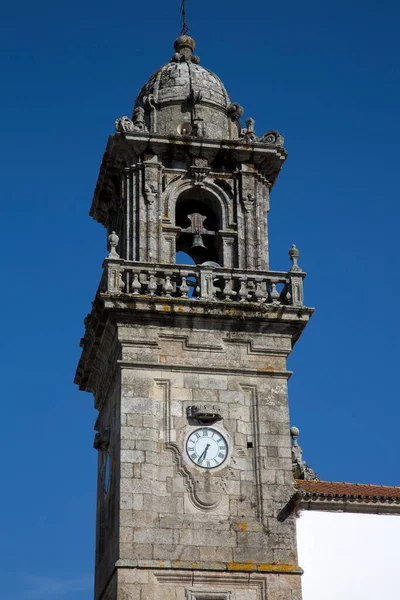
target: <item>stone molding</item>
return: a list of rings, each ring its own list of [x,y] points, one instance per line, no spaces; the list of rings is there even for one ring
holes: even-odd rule
[[[250,376],[265,377],[283,379],[289,379],[292,375],[292,371],[264,370],[243,368],[229,367],[224,368],[219,366],[218,367],[206,366],[191,366],[179,364],[174,364],[139,362],[133,363],[129,361],[118,360],[118,365],[122,368],[136,370],[148,369],[152,370],[176,372],[189,372],[207,374],[219,374],[223,375],[230,374]]]
[[[226,572],[230,574],[232,579],[224,579],[232,585],[236,582],[245,579],[249,581],[249,578],[253,579],[256,574],[271,573],[294,575],[302,575],[304,571],[297,565],[281,563],[257,563],[253,562],[245,563],[233,562],[229,563],[225,562],[206,562],[204,561],[193,563],[193,561],[147,560],[128,560],[120,559],[116,562],[115,567],[120,568],[153,569],[157,569],[156,576],[160,582],[168,582],[175,583],[183,581],[200,583],[209,580],[209,572],[215,572],[215,577],[219,577],[219,572]]]
[[[184,478],[185,483],[191,501],[195,507],[202,511],[208,511],[216,508],[219,502],[214,500],[209,501],[201,497],[198,487],[198,483],[193,473],[190,472],[183,460],[181,449],[178,444],[172,441],[171,434],[171,399],[170,380],[165,380],[155,379],[156,386],[162,389],[163,397],[163,410],[164,442],[165,448],[173,452],[177,472]]]

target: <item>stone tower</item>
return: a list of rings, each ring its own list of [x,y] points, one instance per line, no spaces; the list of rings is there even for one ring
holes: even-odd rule
[[[172,59],[152,76],[139,93],[132,116],[116,119],[116,133],[110,136],[102,163],[90,215],[106,227],[109,252],[81,345],[82,353],[75,380],[81,389],[93,393],[98,414],[94,446],[98,451],[98,479],[95,599],[104,600],[301,600],[301,591],[294,516],[284,517],[285,507],[294,494],[289,427],[286,360],[313,311],[303,306],[303,273],[297,263],[298,252],[294,245],[289,253],[292,263],[289,271],[269,271],[267,218],[270,191],[287,156],[280,133],[271,131],[258,138],[251,118],[242,129],[239,119],[244,111],[239,104],[231,102],[219,77],[199,65],[194,39],[186,35],[177,38]],[[192,256],[194,265],[179,264],[180,251]]]

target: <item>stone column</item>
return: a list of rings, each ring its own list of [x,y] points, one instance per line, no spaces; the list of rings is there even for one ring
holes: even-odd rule
[[[150,155],[145,157],[143,164],[143,174],[142,189],[145,202],[145,221],[146,243],[145,260],[148,262],[157,262],[159,257],[158,242],[160,224],[159,215],[159,200],[160,196],[159,191],[160,179],[159,175],[161,166],[158,161],[158,157],[154,155]]]

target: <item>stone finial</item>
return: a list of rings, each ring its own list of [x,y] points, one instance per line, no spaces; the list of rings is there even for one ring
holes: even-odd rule
[[[133,116],[132,120],[133,122],[134,129],[141,131],[145,131],[146,130],[145,119],[145,112],[143,107],[138,107],[134,109]]]
[[[199,56],[193,56],[193,52],[195,48],[196,44],[194,40],[191,36],[187,35],[181,35],[176,39],[174,43],[174,48],[177,53],[173,55],[172,60],[178,62],[181,60],[188,62],[193,62],[197,65],[200,61]]]
[[[295,244],[292,244],[292,246],[289,251],[289,255],[292,262],[292,266],[290,270],[291,272],[295,271],[296,272],[301,272],[302,270],[300,266],[298,264],[298,260],[300,252],[299,251]]]
[[[312,468],[307,465],[302,456],[302,450],[298,443],[299,431],[297,427],[294,426],[290,428],[290,433],[292,440],[292,464],[293,474],[295,479],[314,480],[319,480],[318,476]]]
[[[296,456],[296,460],[300,460],[301,463],[302,461],[302,451],[297,441],[300,433],[298,428],[294,426],[293,425],[290,429],[290,433],[292,440],[292,457]]]
[[[110,251],[108,257],[108,258],[115,259],[119,259],[120,257],[116,250],[117,247],[119,242],[119,238],[115,231],[111,231],[113,232],[108,236],[108,239],[110,247]]]
[[[246,119],[247,133],[254,133],[255,131],[254,127],[255,125],[255,120],[252,118],[248,118]]]
[[[246,125],[247,127],[242,129],[241,131],[240,138],[241,139],[243,143],[250,144],[257,142],[258,140],[254,127],[255,125],[255,120],[251,118],[247,118],[246,121]]]

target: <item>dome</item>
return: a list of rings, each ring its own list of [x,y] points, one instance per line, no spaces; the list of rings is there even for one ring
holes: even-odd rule
[[[193,55],[195,43],[191,36],[183,35],[176,40],[174,47],[176,51],[170,62],[154,73],[142,88],[136,101],[133,116],[133,123],[142,123],[143,129],[161,135],[195,137],[202,137],[210,139],[238,139],[240,130],[239,118],[242,112],[240,105],[232,104],[221,80],[211,71],[199,65],[199,58]]]

